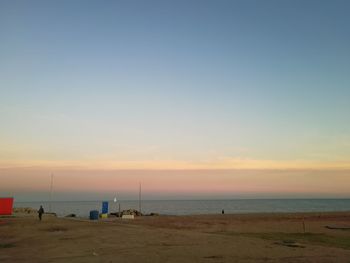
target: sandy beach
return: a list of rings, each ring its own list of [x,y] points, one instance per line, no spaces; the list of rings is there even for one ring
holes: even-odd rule
[[[340,213],[276,214],[216,215],[184,216],[152,216],[139,217],[134,220],[124,220],[112,218],[95,222],[81,219],[59,218],[45,214],[41,223],[35,215],[17,215],[11,218],[0,218],[0,262],[350,262],[350,230],[329,229],[325,226],[350,226],[350,211]],[[305,234],[303,224],[303,218],[305,218]]]

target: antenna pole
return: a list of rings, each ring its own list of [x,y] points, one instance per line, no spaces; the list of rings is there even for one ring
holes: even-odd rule
[[[141,215],[141,183],[139,183],[139,211]]]
[[[50,192],[50,197],[49,210],[50,214],[52,211],[52,203],[53,189],[53,175],[51,172],[51,177]]]

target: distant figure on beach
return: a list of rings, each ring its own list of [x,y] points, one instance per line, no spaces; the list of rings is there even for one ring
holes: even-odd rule
[[[223,208],[222,210],[222,214],[224,214],[225,213]]]
[[[41,221],[42,219],[42,215],[44,212],[44,210],[41,204],[39,211],[38,209],[39,220]]]

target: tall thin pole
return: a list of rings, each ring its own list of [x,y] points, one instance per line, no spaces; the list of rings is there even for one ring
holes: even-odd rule
[[[114,201],[113,199],[115,206],[115,211],[117,214],[117,195],[115,193]]]
[[[50,214],[52,211],[52,203],[53,189],[53,175],[51,172],[51,177],[50,192],[50,197],[49,210]]]
[[[139,183],[139,211],[141,215],[141,183]]]

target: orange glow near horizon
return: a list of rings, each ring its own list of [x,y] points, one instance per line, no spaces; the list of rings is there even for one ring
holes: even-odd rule
[[[28,167],[59,170],[68,168],[74,170],[113,170],[117,169],[121,170],[125,169],[134,170],[195,170],[202,169],[206,170],[219,169],[261,169],[265,170],[276,169],[298,169],[335,170],[350,169],[350,163],[345,161],[319,161],[297,160],[261,160],[245,158],[219,158],[209,161],[188,161],[166,160],[152,160],[130,161],[103,160],[93,159],[76,161],[56,160],[0,160],[0,169],[13,168],[19,168]]]
[[[60,192],[85,192],[134,192],[137,185],[141,181],[145,193],[156,194],[163,194],[174,193],[180,196],[184,194],[197,194],[208,195],[217,194],[228,195],[237,193],[254,194],[292,194],[296,196],[300,194],[332,194],[336,196],[348,195],[350,182],[350,170],[260,170],[236,169],[226,170],[222,169],[212,170],[110,170],[77,170],[64,169],[54,171],[55,177],[55,191]],[[2,182],[0,190],[33,192],[42,191],[47,191],[50,180],[50,173],[47,169],[27,168],[0,169],[0,178]]]

